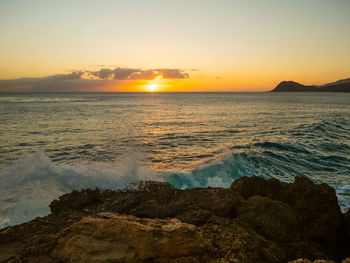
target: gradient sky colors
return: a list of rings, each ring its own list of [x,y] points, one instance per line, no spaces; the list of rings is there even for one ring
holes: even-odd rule
[[[58,1],[38,0],[0,0],[0,91],[150,91],[151,87],[155,91],[263,91],[270,90],[282,80],[292,80],[307,84],[320,84],[350,77],[350,1],[346,0],[226,0],[158,0],[98,1],[62,0]],[[113,74],[105,78],[91,76],[86,72],[98,72],[102,69],[133,69],[143,73],[142,77],[115,78]],[[67,76],[73,72],[83,72],[81,79],[54,79],[56,75]],[[172,70],[181,73],[184,77],[165,74]]]

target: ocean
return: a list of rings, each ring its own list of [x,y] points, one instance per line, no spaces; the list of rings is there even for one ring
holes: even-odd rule
[[[342,93],[52,93],[38,94],[0,94],[0,228],[24,222],[49,213],[48,203],[66,192],[87,188],[120,189],[140,180],[153,180],[166,181],[178,188],[186,188],[214,186],[227,187],[238,177],[255,175],[267,178],[274,178],[291,183],[295,176],[304,175],[319,183],[326,183],[335,188],[341,208],[345,212],[350,206],[350,94]]]

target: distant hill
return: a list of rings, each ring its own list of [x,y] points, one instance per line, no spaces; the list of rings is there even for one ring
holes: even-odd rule
[[[346,79],[339,80],[335,82],[330,83],[322,85],[322,87],[333,86],[331,85],[345,84],[350,83],[350,78]]]
[[[273,92],[350,92],[350,77],[349,79],[345,79],[330,83],[324,84],[325,85],[315,86],[317,85],[308,86],[292,81],[283,81],[278,84],[272,91]]]

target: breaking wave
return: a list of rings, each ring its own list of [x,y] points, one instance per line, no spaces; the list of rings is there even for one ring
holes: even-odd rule
[[[232,182],[240,177],[256,175],[267,178],[271,176],[283,181],[290,182],[298,174],[292,170],[287,170],[276,163],[272,166],[273,159],[267,155],[262,156],[257,154],[237,153],[232,152],[213,162],[202,164],[187,172],[173,171],[156,171],[141,165],[135,156],[126,157],[121,164],[109,166],[105,163],[94,163],[67,165],[55,163],[43,153],[30,154],[16,161],[9,167],[0,170],[0,229],[9,225],[19,224],[31,220],[38,216],[48,215],[50,202],[63,194],[76,190],[91,188],[111,189],[113,190],[122,189],[137,181],[148,180],[167,181],[177,188],[183,189],[197,187],[229,187]],[[349,207],[350,195],[350,186],[341,181],[337,184],[330,184],[336,189],[341,207],[344,211]],[[316,177],[312,179],[316,182],[322,182]]]
[[[38,216],[43,216],[49,213],[49,203],[61,195],[76,190],[91,188],[111,189],[115,190],[123,188],[133,182],[141,180],[155,180],[154,176],[151,171],[142,168],[135,163],[131,164],[126,160],[125,165],[121,165],[116,168],[111,168],[107,167],[102,163],[96,163],[87,165],[79,164],[73,166],[56,164],[42,153],[30,154],[19,160],[15,161],[11,167],[3,169],[0,173],[0,228],[10,225],[22,223],[32,219]]]

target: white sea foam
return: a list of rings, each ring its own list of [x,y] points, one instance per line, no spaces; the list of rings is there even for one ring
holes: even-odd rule
[[[49,203],[56,198],[65,193],[75,190],[88,188],[115,189],[120,189],[134,182],[142,180],[155,180],[155,176],[151,171],[139,166],[137,162],[132,157],[125,159],[122,165],[113,168],[109,168],[100,163],[84,165],[80,164],[71,166],[58,164],[53,163],[48,157],[41,153],[37,153],[28,155],[21,159],[15,161],[11,167],[4,169],[0,172],[0,228],[10,225],[17,224],[30,220],[38,216],[43,216],[49,213]]]
[[[0,171],[0,229],[9,225],[22,223],[30,220],[38,216],[46,216],[49,212],[49,203],[63,194],[75,190],[90,188],[110,189],[115,190],[124,188],[135,182],[142,180],[149,180],[166,181],[178,188],[187,188],[212,186],[229,187],[233,180],[243,175],[247,171],[239,172],[241,160],[227,157],[210,164],[200,166],[189,172],[181,172],[171,171],[159,173],[146,168],[139,165],[142,156],[138,154],[129,152],[126,158],[121,158],[122,162],[111,167],[107,166],[106,163],[95,163],[68,165],[53,163],[44,153],[38,153],[30,154],[14,162],[11,167],[4,169]]]
[[[236,154],[227,154],[211,163],[203,164],[188,172],[173,171],[161,172],[153,171],[140,165],[143,156],[131,151],[117,164],[109,166],[105,163],[94,163],[69,165],[54,163],[44,153],[34,153],[16,161],[9,167],[0,171],[0,229],[7,226],[26,222],[38,216],[48,215],[50,202],[63,194],[76,190],[91,188],[111,189],[115,190],[124,188],[137,181],[148,180],[167,181],[177,188],[183,189],[197,187],[228,187],[238,177],[256,175],[264,176],[278,173],[269,169],[265,168],[255,160],[250,160],[247,156]],[[336,189],[341,207],[345,211],[349,206],[350,186],[342,184],[332,186]],[[293,180],[289,177],[288,181]]]

